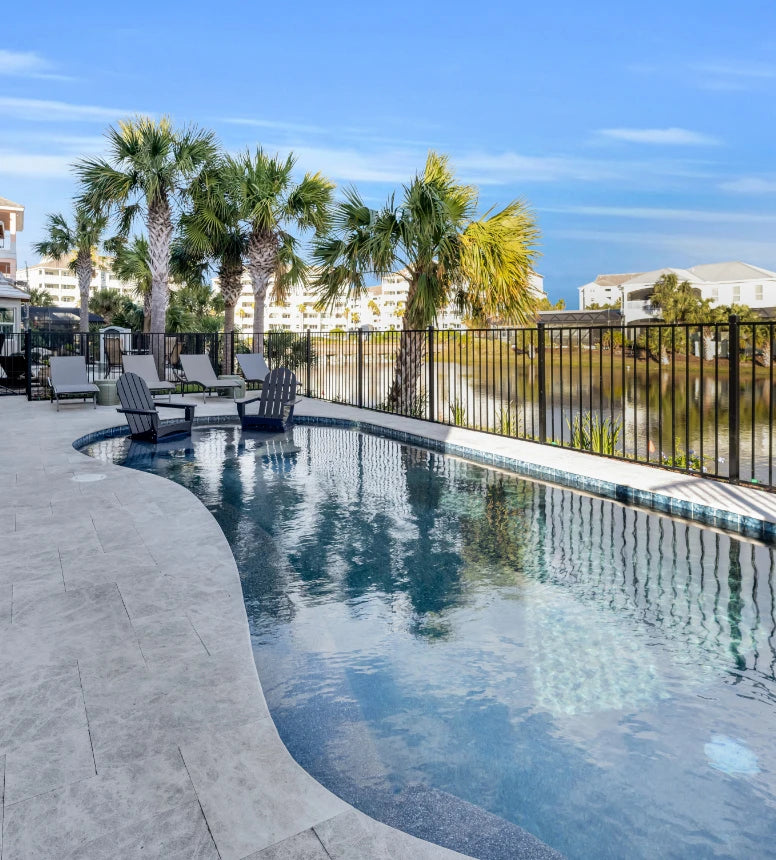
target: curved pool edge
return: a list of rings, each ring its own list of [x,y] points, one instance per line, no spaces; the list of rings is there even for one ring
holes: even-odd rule
[[[174,487],[178,505],[175,514],[178,525],[184,527],[190,514],[196,512],[196,531],[203,545],[212,546],[212,529],[221,537],[218,554],[229,569],[240,596],[240,632],[242,641],[229,643],[246,654],[233,653],[237,662],[248,655],[262,706],[250,721],[209,730],[201,729],[182,738],[178,746],[209,829],[221,857],[250,858],[254,860],[264,857],[293,857],[321,849],[330,852],[320,857],[354,857],[365,850],[376,860],[405,856],[434,860],[469,856],[418,838],[378,821],[332,794],[294,760],[283,743],[267,708],[251,648],[248,625],[236,562],[220,526],[198,498],[182,486],[155,475],[100,461],[100,469],[131,475],[144,483]],[[92,441],[128,434],[126,424],[92,431],[71,442],[77,452]],[[235,425],[235,416],[211,416],[198,419],[198,426]],[[228,674],[232,648],[225,646],[216,653],[225,660],[219,668]],[[265,834],[241,832],[258,816]],[[267,821],[266,807],[269,803],[278,814],[278,822]],[[196,577],[190,578],[196,566],[192,566],[186,586],[196,585]],[[210,529],[203,529],[202,514],[207,514]],[[208,569],[219,561],[213,552]],[[547,847],[546,857],[559,856]],[[297,821],[298,827],[288,821],[289,814]],[[189,511],[182,507],[184,492]],[[150,615],[147,622],[152,625],[155,615]]]

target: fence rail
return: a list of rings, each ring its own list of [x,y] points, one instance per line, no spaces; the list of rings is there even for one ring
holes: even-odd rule
[[[92,378],[118,377],[126,353],[155,354],[160,372],[186,390],[178,356],[191,352],[208,354],[218,374],[237,373],[235,357],[239,352],[262,350],[270,367],[282,365],[292,367],[308,396],[602,455],[774,489],[773,451],[775,322],[742,322],[732,316],[725,323],[560,327],[541,324],[535,327],[468,330],[306,332],[270,331],[259,334],[188,333],[184,334],[105,333],[69,334],[34,332],[6,335],[0,350],[0,392],[25,394],[32,399],[47,396],[48,359],[55,354],[84,354]]]

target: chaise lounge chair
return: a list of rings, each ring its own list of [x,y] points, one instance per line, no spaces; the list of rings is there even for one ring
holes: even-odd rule
[[[204,403],[207,391],[231,391],[233,395],[241,386],[241,382],[218,379],[208,356],[201,354],[180,354],[180,361],[187,383],[202,386]]]
[[[270,371],[262,354],[260,353],[240,353],[235,356],[238,365],[245,379],[247,384],[256,383],[260,389],[266,377]]]
[[[161,393],[167,393],[170,399],[177,386],[174,383],[159,379],[158,373],[154,357],[149,354],[146,355],[123,355],[123,365],[125,373],[133,373],[142,378],[152,394]]]
[[[284,432],[293,421],[294,406],[301,400],[295,399],[296,389],[296,376],[289,368],[275,368],[266,376],[259,396],[242,398],[236,402],[239,417],[243,429],[259,429]],[[250,414],[246,412],[246,406],[255,402],[259,404],[257,413]]]
[[[49,361],[51,394],[52,402],[56,402],[56,407],[58,412],[60,399],[64,396],[71,398],[81,398],[85,402],[89,397],[93,398],[95,409],[97,395],[100,391],[96,385],[88,381],[86,362],[84,356],[52,356]]]
[[[147,441],[156,443],[159,439],[181,434],[190,435],[194,414],[195,405],[191,404],[165,404],[165,408],[185,409],[185,420],[161,424],[157,407],[146,383],[139,375],[130,372],[122,374],[117,383],[117,391],[121,404],[118,412],[126,415],[132,439]]]

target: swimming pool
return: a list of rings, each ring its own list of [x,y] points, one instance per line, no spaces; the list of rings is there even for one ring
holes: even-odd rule
[[[773,548],[522,478],[384,438],[331,427],[300,426],[287,436],[269,437],[224,426],[194,431],[193,438],[154,447],[114,438],[90,444],[85,452],[174,479],[194,492],[211,510],[228,538],[238,563],[259,673],[273,718],[288,749],[310,773],[346,800],[388,823],[470,854],[490,858],[513,857],[526,831],[570,857],[776,857],[776,749],[770,737],[776,714],[776,577]]]

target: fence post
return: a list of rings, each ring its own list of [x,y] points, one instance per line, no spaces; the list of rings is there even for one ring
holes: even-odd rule
[[[730,481],[737,482],[740,476],[740,356],[739,321],[738,316],[734,314],[729,316],[729,346],[728,350],[729,368],[729,413],[728,424],[729,446],[729,472],[728,476]]]
[[[359,408],[363,408],[363,366],[364,362],[363,349],[363,330],[359,328],[357,331],[357,404]]]
[[[28,401],[32,401],[32,333],[30,329],[27,329],[24,333],[25,352],[26,360],[26,396]]]
[[[538,379],[539,443],[546,443],[546,366],[545,343],[545,322],[538,322],[537,327],[537,365]]]
[[[435,330],[433,325],[428,326],[427,360],[428,380],[427,384],[428,402],[428,421],[436,421],[435,398],[435,357],[434,353],[435,339]]]
[[[309,327],[306,332],[305,349],[306,379],[306,396],[311,398],[311,370],[312,358],[311,335]]]

